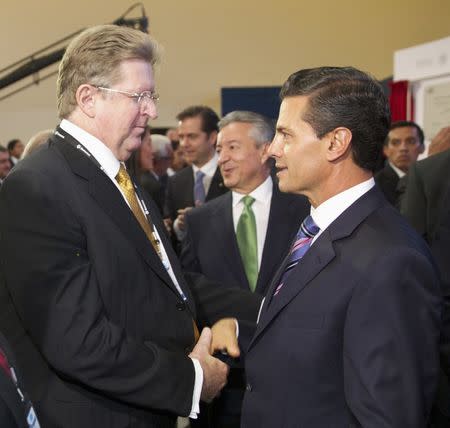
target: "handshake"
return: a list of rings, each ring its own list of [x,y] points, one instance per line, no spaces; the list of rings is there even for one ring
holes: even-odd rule
[[[226,384],[229,370],[229,366],[212,355],[216,352],[226,352],[230,357],[237,358],[240,354],[236,333],[236,323],[234,318],[225,318],[215,323],[212,328],[204,328],[195,347],[189,355],[189,357],[198,359],[203,371],[203,383],[201,395],[201,400],[207,402],[211,402],[220,392]]]

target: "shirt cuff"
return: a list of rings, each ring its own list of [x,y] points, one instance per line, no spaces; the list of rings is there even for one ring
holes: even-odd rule
[[[178,240],[180,241],[185,237],[186,233],[185,231],[180,229],[179,227],[179,223],[178,219],[176,219],[173,224],[173,230]]]
[[[203,383],[203,370],[197,358],[191,358],[194,365],[195,373],[195,381],[193,393],[192,406],[191,411],[189,417],[193,419],[197,419],[198,414],[200,413],[200,409],[199,405],[201,394]]]

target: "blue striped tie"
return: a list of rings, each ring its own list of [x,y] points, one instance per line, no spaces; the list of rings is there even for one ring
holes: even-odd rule
[[[205,201],[205,190],[203,182],[203,177],[206,175],[200,170],[196,171],[196,176],[194,186],[194,206],[198,206],[202,205]]]
[[[300,227],[290,251],[288,260],[278,286],[275,290],[274,295],[275,296],[279,293],[291,271],[308,250],[315,235],[319,232],[320,228],[315,223],[310,214],[302,223]]]

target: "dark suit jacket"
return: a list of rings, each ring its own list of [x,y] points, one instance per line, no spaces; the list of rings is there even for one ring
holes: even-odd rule
[[[388,162],[382,170],[375,174],[374,178],[377,184],[380,188],[384,194],[387,200],[394,206],[398,206],[398,200],[399,196],[397,188],[400,178]]]
[[[411,223],[429,244],[440,271],[442,290],[445,305],[443,323],[443,332],[441,346],[441,363],[446,375],[442,375],[440,383],[437,405],[441,413],[447,417],[446,426],[450,426],[450,388],[448,380],[450,373],[450,265],[449,261],[450,247],[450,149],[448,151],[435,155],[414,164],[409,170],[407,189],[402,206],[402,212]]]
[[[219,281],[223,281],[230,286],[234,285],[249,290],[249,285],[240,255],[233,224],[232,209],[232,193],[228,192],[203,206],[189,211],[186,216],[187,232],[182,248],[180,259],[184,269],[203,273],[206,277]],[[267,232],[255,291],[263,296],[272,278],[285,256],[291,241],[295,235],[302,221],[309,213],[309,203],[305,197],[281,193],[274,182]]]
[[[190,291],[181,273],[179,264],[165,236],[162,221],[150,198],[146,203],[163,242],[180,285],[188,300],[183,302],[152,246],[119,191],[105,174],[86,156],[71,144],[77,141],[60,129],[58,135],[53,136],[48,145],[17,165],[2,187],[0,194],[0,230],[2,241],[0,252],[3,274],[2,286],[11,293],[12,301],[3,287],[0,312],[5,316],[5,333],[17,353],[18,362],[28,383],[27,387],[44,427],[174,427],[176,415],[187,415],[191,409],[194,380],[194,367],[188,356],[194,342],[192,319],[196,314]]]
[[[232,208],[232,193],[228,192],[204,205],[188,212],[186,216],[186,236],[182,243],[182,249],[180,257],[181,263],[184,269],[204,274],[208,278],[222,282],[219,286],[239,287],[245,290],[250,290],[248,282],[240,255],[233,223]],[[309,204],[306,198],[294,195],[282,194],[274,182],[267,229],[260,269],[255,291],[259,294],[263,295],[282,260],[303,219],[309,214]],[[230,372],[229,381],[219,398],[215,400],[213,409],[208,417],[213,421],[211,426],[239,426],[238,417],[240,412],[245,384],[242,361],[233,363],[234,368]],[[198,313],[200,320],[206,308],[198,307]],[[226,418],[231,415],[237,419],[232,422]]]
[[[427,246],[375,187],[344,211],[319,237],[293,270],[277,297],[272,297],[284,267],[280,268],[268,291],[257,327],[246,356],[247,389],[243,403],[242,424],[243,428],[304,427],[424,428],[437,384],[438,362],[438,344],[441,308],[441,301],[438,295],[438,278]]]
[[[192,166],[188,166],[172,176],[168,178],[165,200],[164,217],[174,220],[176,219],[178,210],[184,208],[194,206],[194,197],[193,195],[194,179]],[[211,182],[205,201],[208,201],[217,197],[228,191],[228,189],[224,186],[222,177],[219,168],[217,168]]]
[[[159,180],[149,171],[145,171],[140,174],[138,178],[138,182],[143,189],[150,195],[157,206],[162,216],[164,205],[164,190]]]

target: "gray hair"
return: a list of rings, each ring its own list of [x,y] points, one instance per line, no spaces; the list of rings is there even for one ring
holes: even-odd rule
[[[170,156],[172,151],[171,141],[167,136],[159,134],[151,134],[151,140],[153,153],[156,158],[166,158]]]
[[[40,131],[31,137],[29,141],[27,143],[21,157],[22,159],[27,156],[29,155],[46,142],[47,142],[51,135],[53,135],[54,131],[53,129],[46,129],[48,130],[44,130]]]
[[[274,136],[274,125],[272,120],[260,114],[249,111],[233,111],[224,116],[218,123],[219,131],[229,124],[237,122],[240,123],[247,123],[253,125],[248,135],[255,140],[258,147],[264,144],[267,144],[271,142]]]

